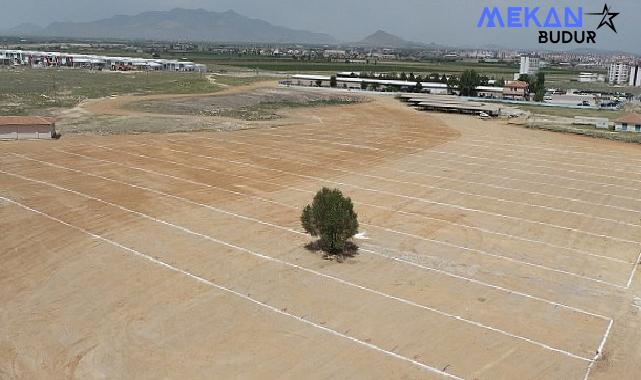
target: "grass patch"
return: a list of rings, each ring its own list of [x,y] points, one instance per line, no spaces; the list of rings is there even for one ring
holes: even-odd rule
[[[517,105],[517,107],[525,111],[529,111],[533,114],[560,117],[574,118],[575,116],[607,118],[613,120],[626,113],[624,110],[610,110],[588,109],[575,109],[556,107],[535,106],[523,105]]]
[[[570,126],[550,125],[524,124],[523,127],[533,129],[537,129],[558,132],[573,134],[591,137],[625,142],[630,143],[641,144],[641,133],[629,132],[618,132],[607,130],[596,129],[595,127],[581,126]]]
[[[508,78],[511,78],[513,73],[518,70],[518,66],[507,64],[490,64],[459,62],[401,61],[395,61],[379,62],[375,64],[329,62],[317,60],[312,61],[298,60],[288,57],[281,58],[265,57],[253,57],[211,56],[191,56],[195,62],[202,63],[214,67],[228,66],[239,67],[256,70],[282,72],[317,72],[334,73],[339,71],[358,72],[362,71],[371,72],[412,72],[416,74],[439,73],[460,73],[468,69],[472,69],[485,74]]]
[[[218,84],[226,86],[240,86],[249,85],[257,82],[266,81],[273,81],[275,84],[278,79],[274,77],[266,76],[241,76],[213,74],[207,74],[212,76],[215,84]]]
[[[123,73],[104,71],[93,71],[73,69],[0,69],[0,115],[46,114],[52,108],[66,108],[74,106],[84,99],[93,99],[111,95],[130,94],[163,94],[175,93],[180,94],[216,92],[221,87],[210,83],[206,76],[200,73],[152,72]]]
[[[234,109],[210,110],[201,111],[200,115],[209,116],[219,116],[228,117],[250,121],[261,121],[278,119],[280,116],[277,112],[278,110],[295,108],[318,107],[333,106],[357,103],[361,101],[354,98],[333,98],[329,99],[315,99],[303,102],[290,100],[278,101],[265,101],[251,106]]]

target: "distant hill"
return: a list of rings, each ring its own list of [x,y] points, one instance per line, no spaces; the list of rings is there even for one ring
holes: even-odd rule
[[[177,8],[170,11],[161,11],[147,12],[132,16],[119,15],[109,18],[91,22],[56,22],[42,29],[35,30],[31,33],[20,35],[27,35],[43,37],[102,38],[157,40],[164,41],[200,41],[233,42],[314,43],[320,44],[335,43],[335,38],[327,34],[291,29],[279,26],[275,26],[263,20],[248,18],[233,11],[221,12],[214,12],[201,9],[187,9]]]
[[[386,32],[382,30],[379,30],[374,33],[366,37],[362,40],[357,43],[359,45],[373,47],[386,48],[420,47],[425,45],[420,43],[415,42],[407,41],[395,35]]]
[[[17,37],[24,36],[32,35],[35,33],[39,33],[44,29],[40,26],[32,23],[22,23],[12,28],[0,30],[1,34],[9,36],[19,36]]]

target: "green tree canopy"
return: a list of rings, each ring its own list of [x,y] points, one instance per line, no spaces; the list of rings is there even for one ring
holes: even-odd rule
[[[353,237],[358,231],[359,224],[358,223],[357,213],[354,211],[352,202],[349,197],[344,197],[341,191],[337,189],[331,190],[327,188],[322,188],[315,196],[312,203],[306,206],[303,210],[301,217],[301,223],[303,228],[314,237],[320,237],[319,242],[322,249],[329,253],[339,253],[344,250],[347,240]]]
[[[474,96],[476,93],[476,87],[482,84],[481,78],[477,72],[473,70],[465,70],[462,74],[460,78],[459,85],[459,91],[462,96]]]

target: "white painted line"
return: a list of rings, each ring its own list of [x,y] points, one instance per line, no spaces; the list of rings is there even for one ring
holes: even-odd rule
[[[598,195],[599,196],[606,196],[624,199],[635,202],[639,202],[639,198],[631,197],[599,191],[595,191],[582,188],[563,186],[558,183],[554,183],[538,181],[533,181],[488,173],[484,173],[483,176],[516,182],[521,182],[539,185],[549,186],[555,189],[569,190],[576,192],[581,192]],[[440,166],[431,165],[426,162],[426,159],[418,163],[420,167],[440,169]],[[461,162],[460,164],[468,166],[484,166],[474,163]],[[425,175],[434,177],[430,173],[420,172],[413,172],[409,171],[408,173]],[[455,168],[450,168],[449,172],[464,173],[467,173],[460,170],[456,170]],[[436,158],[431,158],[430,161],[437,161],[450,162],[447,160]],[[368,159],[368,162],[385,162],[381,159]],[[445,177],[446,179],[466,182],[466,181],[455,178]],[[318,149],[332,149],[324,146],[319,146]],[[555,197],[554,195],[541,193],[540,195]],[[194,137],[197,138],[213,140],[211,138],[201,137]],[[282,142],[282,140],[269,140],[271,141]],[[519,189],[509,188],[518,191],[523,191]],[[588,201],[586,203],[594,204],[592,202]],[[571,178],[565,178],[571,180],[575,180]],[[488,184],[484,184],[482,185],[491,186]],[[404,172],[402,169],[398,171]],[[516,170],[514,169],[506,169],[509,170]]]
[[[591,206],[597,206],[611,208],[626,212],[637,213],[641,212],[641,210],[636,210],[614,205],[590,201],[586,201],[581,199],[560,196],[534,191],[523,190],[515,188],[504,186],[495,185],[473,181],[468,181],[455,178],[435,175],[423,172],[419,172],[408,170],[389,168],[385,167],[385,169],[390,169],[402,173],[419,175],[450,181],[476,185],[484,186],[500,190],[506,190],[518,192],[524,194],[552,198],[574,203],[579,203]],[[608,195],[603,193],[599,193],[599,195]],[[429,165],[422,165],[423,167],[427,167]],[[437,166],[430,166],[435,168]]]
[[[522,241],[539,244],[554,248],[558,250],[566,250],[574,252],[581,255],[589,256],[620,263],[631,264],[635,264],[625,260],[583,251],[573,248],[556,245],[541,240],[531,239],[515,235],[490,230],[474,226],[452,222],[444,218],[441,219],[427,216],[417,213],[399,210],[383,206],[355,201],[355,205],[364,205],[369,207],[378,208],[398,214],[415,216],[423,219],[444,222],[450,225],[475,230],[486,233]],[[256,182],[264,183],[277,186],[284,189],[308,193],[313,193],[312,191],[284,185],[276,182],[254,178],[234,173],[227,173],[227,175]],[[144,158],[156,161],[171,163],[180,166],[202,171],[206,171],[218,173],[218,171],[200,166],[188,165],[180,162],[148,156]],[[101,162],[105,162],[112,163],[116,165],[123,166],[123,164],[107,160],[102,160],[72,152],[61,150],[56,150],[63,153],[75,155]],[[98,147],[113,151],[117,150],[107,146],[96,146]],[[151,145],[141,144],[139,145],[131,145],[131,147],[148,147]],[[188,152],[165,148],[170,151],[189,154]],[[123,153],[132,155],[137,157],[142,156],[130,152],[120,151]],[[275,203],[285,207],[291,207],[276,201]],[[138,168],[139,170],[150,171],[144,169]],[[159,172],[158,175],[166,175]],[[203,183],[204,187],[208,185]]]
[[[518,291],[510,289],[497,285],[492,284],[472,278],[456,274],[440,269],[435,268],[408,260],[397,256],[387,255],[377,251],[361,247],[360,249],[366,252],[387,258],[428,271],[442,274],[448,277],[456,278],[461,280],[466,281],[482,286],[498,290],[499,291],[546,303],[550,305],[574,311],[578,313],[589,315],[607,321],[611,320],[611,318],[603,315],[587,311],[583,309],[566,305],[558,302],[532,295],[528,293]],[[388,248],[375,246],[377,248],[390,249]]]
[[[506,190],[513,191],[525,194],[545,197],[558,199],[575,203],[580,203],[592,206],[599,206],[611,208],[626,212],[639,213],[640,211],[614,205],[598,203],[599,202],[586,201],[579,199],[546,194],[540,192],[530,191],[478,182],[443,176],[435,175],[427,173],[400,169],[379,165],[380,168],[400,173],[419,175],[449,181],[462,183],[467,185],[473,184],[501,190]],[[249,146],[254,148],[259,147],[262,151],[267,149],[277,151],[282,153],[283,151],[273,146],[235,141],[227,139],[223,142],[232,144]],[[307,162],[311,164],[318,164],[317,160],[305,158],[306,154],[300,151],[287,150],[286,153],[290,153],[294,154],[297,160]],[[350,160],[339,158],[330,158],[326,161],[335,162],[354,162]],[[420,167],[427,167],[438,168],[440,167],[422,163]],[[272,157],[257,155],[252,151],[253,156],[272,159]],[[275,143],[284,144],[284,140],[269,140]],[[449,191],[458,191],[448,187],[437,187]],[[224,149],[223,147],[217,146],[207,146],[216,149]],[[479,196],[483,196],[476,193],[472,193],[469,195]],[[193,137],[199,139],[210,139],[205,137]],[[386,161],[378,159],[375,161],[383,163]],[[527,203],[527,205],[537,207],[538,205]],[[573,212],[565,210],[558,210],[562,212]],[[336,166],[331,169],[336,171]],[[326,148],[320,145],[320,149]],[[365,175],[361,173],[355,173],[359,175]],[[500,200],[500,198],[491,197],[495,199]],[[638,227],[639,224],[632,224]],[[602,192],[598,195],[604,195]],[[586,215],[590,214],[580,213]]]
[[[394,230],[384,227],[380,227],[365,223],[361,223],[361,225],[376,228],[406,236],[419,240],[434,243],[448,247],[479,254],[485,256],[501,259],[515,263],[536,268],[547,271],[558,273],[609,286],[621,289],[626,289],[625,286],[616,284],[610,282],[568,271],[549,267],[542,265],[525,261],[507,256],[496,254],[478,249],[461,246],[446,242],[428,238],[418,235]]]
[[[628,240],[608,235],[589,232],[575,228],[518,217],[506,215],[499,213],[471,208],[452,203],[440,202],[430,200],[425,198],[394,193],[387,191],[360,186],[345,182],[336,181],[324,178],[296,173],[237,160],[230,160],[182,151],[184,153],[191,154],[203,158],[230,163],[235,163],[243,166],[252,167],[257,169],[271,171],[316,181],[336,184],[370,192],[378,193],[400,198],[418,201],[418,202],[437,205],[456,209],[464,211],[479,213],[510,220],[549,227],[605,239],[634,244],[641,244],[641,241]],[[127,154],[128,152],[116,149],[110,148],[108,149]],[[145,143],[140,145],[147,146]],[[178,149],[173,151],[180,152]]]
[[[583,380],[588,380],[591,373],[593,367],[598,360],[602,357],[604,348],[607,340],[610,334],[614,321],[611,319],[601,342],[599,346],[593,359],[591,360]]]
[[[24,155],[19,155],[25,159],[44,164],[48,166],[55,167],[88,176],[146,191],[159,195],[181,201],[217,212],[229,215],[245,220],[287,231],[299,235],[306,236],[305,233],[283,226],[278,225],[263,221],[255,218],[249,217],[208,205],[193,201],[189,199],[142,186],[87,172],[55,164],[45,161],[34,159]],[[385,255],[373,250],[367,249],[363,249],[363,251],[412,266],[444,275],[453,278],[464,280],[479,285],[507,293],[516,295],[548,304],[606,320],[610,320],[610,318],[605,316],[567,305],[518,291],[505,288],[501,286],[491,284],[478,280],[459,275],[446,271],[418,264],[405,260],[391,256]],[[298,209],[292,206],[287,206],[291,208]],[[252,197],[247,194],[246,197]]]
[[[577,155],[581,155],[591,157],[602,157],[600,158],[591,158],[595,161],[604,162],[604,158],[608,162],[631,161],[641,162],[641,159],[634,159],[627,156],[618,155],[613,151],[609,151],[605,154],[597,153],[594,146],[577,146],[568,145],[567,148],[590,149],[587,151],[575,151],[551,148],[550,145],[543,146],[541,145],[533,145],[531,146],[519,144],[523,142],[522,140],[514,139],[507,141],[512,141],[508,144],[502,144],[492,140],[470,139],[469,141],[481,143],[480,147],[486,146],[489,144],[490,146],[495,145],[505,147],[517,147],[529,152],[543,150],[549,151],[563,155],[559,157],[576,157]],[[512,150],[513,152],[517,153],[520,151]]]
[[[401,153],[405,156],[409,156],[418,158],[422,161],[433,159],[433,157],[421,155],[418,153],[439,154],[453,156],[464,159],[459,164],[466,165],[473,164],[465,161],[470,159],[491,161],[501,163],[501,160],[484,157],[473,156],[464,154],[459,154],[429,149],[430,150],[418,149],[416,153]],[[552,177],[561,179],[594,184],[604,187],[611,187],[622,188],[630,190],[638,190],[632,187],[615,184],[605,184],[601,182],[597,182],[588,180],[572,178],[567,178],[567,176],[551,174],[539,172],[529,172],[521,169],[517,169],[506,167],[493,168],[499,170],[508,170],[525,173],[531,175],[538,175]],[[564,170],[569,173],[583,174],[589,176],[609,177],[620,180],[625,178],[582,172],[574,170]],[[519,165],[550,170],[561,170],[557,168],[531,164],[522,163]],[[322,143],[327,143],[332,140],[313,138],[299,138],[303,140],[312,141]],[[282,137],[290,140],[296,138],[295,136],[286,135],[282,135],[270,132],[270,136]],[[399,152],[382,149],[379,150],[382,152],[387,152],[391,154],[402,154]],[[641,180],[632,180],[630,181],[641,182]],[[479,166],[486,166],[484,165],[476,164]]]
[[[487,173],[482,174],[490,178],[496,178],[505,181],[518,182],[543,186],[562,190],[566,190],[578,193],[594,194],[600,197],[604,196],[623,199],[627,201],[637,202],[641,203],[641,200],[634,197],[610,193],[603,191],[596,191],[587,189],[568,186],[563,186],[558,183],[554,183],[541,181],[535,181]],[[416,174],[434,177],[438,177],[425,172],[411,171],[390,168],[390,169],[411,174]],[[440,169],[440,166],[431,165],[422,160],[419,167]],[[202,139],[220,142],[218,139],[208,137],[196,136],[189,136],[195,139]],[[533,195],[538,195],[557,198],[565,198],[549,194],[537,192],[532,192]],[[467,181],[452,177],[443,177],[449,180],[466,183]],[[461,162],[462,165],[469,166],[484,166],[476,163]],[[148,144],[129,144],[129,147],[152,146]],[[450,169],[450,173],[457,173],[470,174],[466,172],[460,170]],[[377,159],[368,159],[368,162],[385,162],[378,157]],[[319,146],[318,149],[332,149],[333,152],[342,151],[323,146]],[[437,158],[431,158],[430,161],[437,161],[450,162],[446,160]],[[506,187],[506,189],[523,192],[522,189]],[[597,205],[601,204],[583,200],[586,204]],[[224,148],[209,145],[207,148],[222,149]],[[604,204],[603,206],[617,208],[618,206]],[[484,183],[477,184],[493,187],[493,185]],[[183,143],[175,140],[167,140],[179,144]],[[637,211],[623,208],[624,211],[636,212]],[[77,146],[74,148],[83,148],[87,146]],[[572,201],[579,199],[571,198],[566,198]],[[348,161],[349,160],[333,159],[332,160]],[[281,140],[272,140],[270,141],[281,142]],[[573,181],[571,177],[566,179]],[[511,171],[517,169],[507,169]],[[347,151],[343,151],[349,153],[354,153]]]
[[[451,379],[464,380],[454,375],[442,371],[436,368],[407,357],[403,356],[392,351],[386,350],[376,345],[345,334],[316,323],[301,316],[297,316],[241,293],[174,266],[158,259],[99,235],[93,233],[80,227],[73,225],[46,213],[32,208],[23,204],[8,198],[0,196],[0,199],[47,218],[68,227],[83,233],[97,240],[105,242],[136,256],[147,260],[166,269],[186,276],[198,282],[236,296],[275,313],[294,319],[305,324],[321,330],[335,336],[343,338],[375,351],[380,352],[388,356],[404,361],[428,371]]]
[[[623,286],[573,272],[550,267],[518,259],[513,258],[509,256],[495,254],[482,250],[458,245],[444,241],[422,237],[421,236],[395,230],[384,227],[371,224],[360,223],[363,225],[372,227],[382,229],[388,232],[411,237],[421,240],[468,252],[472,252],[497,259],[504,259],[511,262],[527,266],[535,267],[539,269],[579,278],[587,281],[591,281],[600,284],[623,289]],[[130,154],[139,157],[154,159],[148,156],[136,154],[109,148],[108,149],[125,154]],[[106,161],[101,159],[97,159],[84,155],[76,153],[68,153],[70,154],[90,159],[101,161]],[[117,165],[136,170],[139,168],[113,162]],[[49,165],[54,165],[47,162],[25,157],[27,159],[40,162]],[[154,173],[154,171],[147,169],[141,169],[149,173]],[[59,150],[57,150],[64,153],[67,151]],[[66,167],[60,167],[67,169]]]
[[[564,160],[549,160],[549,155],[536,154],[537,148],[529,146],[524,150],[520,151],[504,148],[505,146],[514,147],[514,145],[499,144],[494,142],[485,141],[483,145],[466,143],[460,140],[455,141],[456,146],[468,146],[485,150],[491,147],[493,151],[498,149],[507,152],[516,154],[516,156],[508,155],[502,157],[523,157],[524,153],[539,162],[547,162],[555,165],[566,166],[583,167],[595,169],[595,165],[587,165],[567,162],[567,158],[576,158],[576,156],[561,156]],[[605,170],[624,173],[641,174],[641,172],[635,171],[639,167],[627,165],[623,162],[621,168],[611,168],[607,166],[601,166]],[[307,128],[295,128],[295,134],[317,137],[323,133],[323,130],[315,130]],[[332,131],[332,136],[325,136],[334,138],[338,136],[348,139],[352,139],[357,137],[344,133]],[[614,155],[598,155],[608,159],[604,162],[626,160],[623,158],[618,158]],[[389,137],[389,133],[379,132],[368,129],[368,133],[377,136]],[[423,133],[417,132],[422,136],[443,136],[443,134],[431,133]],[[603,158],[591,160],[600,165],[604,164]],[[302,131],[315,131],[308,133],[299,133]],[[567,154],[567,151],[553,150]],[[587,154],[584,152],[574,152],[580,154]],[[584,163],[587,159],[579,159]],[[371,142],[374,144],[381,144],[377,142]]]
[[[428,220],[443,222],[450,225],[460,227],[485,233],[504,237],[515,240],[542,245],[559,250],[567,250],[581,255],[588,256],[624,264],[633,264],[632,262],[608,256],[601,255],[579,250],[574,248],[560,246],[546,242],[542,240],[530,239],[525,237],[494,231],[480,227],[453,222],[449,221],[449,220],[436,218],[413,212],[393,209],[394,208],[361,202],[354,202],[354,204],[363,205],[370,207],[377,208],[399,214],[405,214]]]
[[[560,209],[555,207],[511,200],[503,198],[467,192],[446,187],[434,186],[416,182],[399,180],[383,176],[366,174],[345,169],[344,168],[330,167],[324,166],[324,170],[330,170],[353,175],[366,177],[384,181],[406,185],[417,186],[423,188],[441,190],[462,195],[466,197],[475,197],[503,203],[514,204],[527,207],[538,208],[554,212],[576,215],[586,218],[637,228],[641,228],[641,224],[627,222],[616,219],[597,216],[582,212]],[[270,160],[275,160],[281,162],[286,160],[280,158],[265,156],[257,154],[253,154],[254,157]],[[225,150],[234,153],[244,154],[247,152],[238,151],[230,149]],[[300,163],[298,164],[309,166],[318,166],[318,163],[312,164]],[[299,161],[306,161],[308,160],[298,158]],[[234,144],[233,142],[227,141],[226,142]],[[638,211],[629,210],[638,213]]]
[[[544,145],[522,145],[523,139],[503,137],[501,141],[509,142],[507,144],[503,144],[494,139],[479,139],[477,134],[477,138],[471,138],[464,136],[466,141],[480,143],[478,146],[484,149],[496,146],[507,147],[515,147],[522,148],[522,151],[513,151],[516,153],[537,151],[542,150],[551,151],[560,154],[573,156],[582,155],[590,157],[602,157],[602,158],[594,158],[595,161],[603,162],[603,158],[609,161],[621,161],[630,160],[630,157],[612,154],[616,152],[607,151],[606,154],[597,153],[594,146],[569,145],[565,145],[563,149],[555,149],[550,146],[558,146],[547,143]],[[447,133],[417,128],[404,128],[402,133],[409,134],[415,134],[421,136],[428,136],[432,137],[447,136]],[[382,127],[378,127],[372,125],[367,128],[368,133],[379,136],[388,136],[389,132],[384,132]],[[321,129],[307,128],[303,126],[297,126],[293,132],[306,131],[311,131],[310,136],[315,136],[325,131]],[[355,137],[343,132],[333,131],[331,133],[346,137]],[[587,151],[570,151],[565,148],[590,149]],[[641,162],[641,159],[632,159],[632,161]],[[461,139],[455,141],[460,144]],[[470,129],[466,128],[468,133]]]
[[[550,160],[539,158],[542,157],[549,157],[547,156],[535,155],[534,160],[560,166],[583,168],[602,170],[606,170],[609,172],[623,173],[627,175],[632,174],[640,175],[641,173],[635,170],[632,170],[632,167],[623,169],[618,167],[612,168],[610,167],[590,165],[574,163],[558,160]],[[503,155],[500,157],[513,159],[523,157],[518,151],[510,149],[500,148],[493,148],[493,150],[499,150],[512,153]],[[461,142],[457,142],[457,145],[475,147],[475,148],[488,149],[480,145],[468,144]],[[506,160],[500,160],[503,162],[518,162],[520,161]],[[604,162],[602,159],[596,162],[602,165]],[[609,160],[614,160],[610,156]],[[591,172],[582,172],[587,174]]]
[[[433,159],[433,157],[422,156],[418,154],[423,152],[430,153],[436,153],[440,154],[453,155],[460,158],[471,158],[501,162],[500,160],[483,157],[479,157],[432,150],[416,149],[416,152],[412,153],[404,152],[403,155],[421,158],[421,162],[427,159]],[[536,172],[529,172],[519,169],[503,167],[495,169],[504,170],[509,170],[531,174],[566,179],[570,179],[565,176]],[[609,184],[579,179],[571,179],[570,180],[596,184],[605,187],[617,187],[636,190],[630,187],[621,185]],[[298,137],[289,135],[281,135],[270,131],[269,136],[273,136],[282,137],[286,139],[293,139]],[[332,140],[313,138],[298,138],[304,140],[325,143]],[[553,167],[547,167],[539,165],[525,164],[521,164],[524,166],[539,167],[547,169],[558,169]],[[381,152],[387,152],[391,154],[401,154],[401,152],[392,151],[390,150],[380,149]],[[580,174],[593,175],[601,176],[600,175],[575,171],[568,171],[571,172],[576,172]],[[470,165],[471,163],[463,162],[466,160],[461,160],[461,165]],[[256,133],[261,136],[266,136],[260,131]],[[617,177],[612,177],[615,178],[621,178]]]
[[[166,197],[178,200],[217,212],[229,215],[245,220],[287,231],[295,234],[307,236],[305,233],[283,226],[278,225],[263,221],[255,218],[249,217],[208,205],[193,201],[189,199],[142,186],[79,170],[28,157],[21,154],[24,159],[41,163],[50,166],[74,172],[79,174],[88,176],[146,191]],[[380,253],[369,249],[363,249],[363,251],[370,253],[425,270],[431,271],[445,275],[452,278],[461,279],[466,281],[510,294],[514,294],[520,296],[577,312],[606,320],[610,320],[610,318],[599,314],[594,313],[578,308],[522,292],[487,283],[482,281],[423,265],[418,265],[413,262],[399,258],[386,255]],[[292,206],[287,206],[291,208],[298,209]],[[388,249],[383,246],[378,248]],[[136,169],[134,166],[129,168]],[[246,196],[251,198],[253,196]]]
[[[456,145],[465,146],[471,146],[484,150],[490,147],[494,150],[496,146],[501,147],[513,147],[517,146],[525,149],[520,151],[503,148],[497,148],[502,150],[522,155],[524,153],[538,157],[550,157],[540,155],[532,154],[539,150],[548,150],[563,154],[561,157],[567,157],[568,153],[572,154],[571,159],[580,154],[589,156],[604,157],[592,160],[598,163],[603,164],[605,158],[609,161],[619,161],[626,160],[629,158],[610,154],[597,154],[592,152],[576,151],[569,151],[549,148],[545,148],[541,146],[529,146],[514,144],[503,144],[499,143],[494,140],[479,140],[469,139],[469,141],[476,142],[480,142],[483,144],[472,144],[466,143],[463,139],[455,140]],[[297,135],[303,135],[315,137],[322,135],[326,131],[317,129],[298,127],[296,129],[288,132],[293,132]],[[403,133],[415,134],[424,137],[435,137],[446,136],[449,134],[426,130],[403,130]],[[375,127],[371,127],[366,130],[371,135],[378,136],[389,137],[389,132],[378,132]],[[327,136],[331,138],[338,136],[349,139],[358,138],[345,132],[332,131],[332,136]],[[553,163],[562,163],[559,161],[553,161],[541,159],[536,160]],[[579,165],[592,168],[594,166],[587,165]],[[626,172],[624,168],[617,171]],[[309,133],[300,133],[304,131],[309,131]],[[573,146],[576,148],[582,148],[578,146]],[[586,159],[581,159],[584,163]],[[520,142],[520,140],[511,140]],[[641,162],[640,159],[635,161]]]
[[[431,312],[435,314],[502,335],[529,343],[549,351],[556,352],[572,358],[589,362],[591,359],[557,348],[541,342],[481,323],[406,299],[375,290],[346,280],[273,257],[218,239],[209,235],[193,231],[186,227],[174,224],[165,220],[157,218],[141,212],[129,209],[123,206],[74,190],[63,187],[55,184],[0,170],[0,173],[22,179],[22,180],[43,185],[63,191],[110,206],[166,226],[176,229],[187,234],[199,237],[206,240],[268,261],[273,262],[327,279],[351,287],[407,305]]]
[[[547,170],[554,170],[563,171],[569,173],[582,175],[590,177],[600,177],[618,181],[623,180],[641,183],[641,179],[633,179],[601,174],[584,172],[572,169],[560,169],[553,167],[516,162],[511,162],[513,163],[525,166]],[[449,152],[433,150],[430,150],[425,153],[433,153],[454,156],[459,158],[490,161],[500,163],[504,162],[502,160],[495,159],[464,154],[453,153]],[[586,180],[580,180],[584,182],[615,187],[619,187],[619,185],[609,184],[603,184],[602,182],[598,182]],[[418,157],[428,159],[431,157],[425,156],[417,156]],[[632,189],[633,188],[625,186],[620,187]]]
[[[629,289],[631,285],[638,268],[641,261],[641,253],[640,253],[631,271],[626,287],[626,289]]]

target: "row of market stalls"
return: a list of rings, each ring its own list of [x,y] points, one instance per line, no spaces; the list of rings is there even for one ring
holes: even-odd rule
[[[21,50],[0,50],[0,64],[11,65],[23,65],[49,67],[59,67],[86,68],[98,70],[127,71],[169,71],[192,72],[207,72],[207,66],[195,63],[176,60],[160,59],[150,59],[131,57],[119,57],[73,54],[61,52],[27,51]]]

